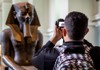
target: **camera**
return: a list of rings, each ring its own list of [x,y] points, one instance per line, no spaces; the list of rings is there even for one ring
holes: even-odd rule
[[[59,28],[63,28],[64,26],[64,22],[63,21],[59,21],[59,25],[58,23]]]
[[[64,19],[58,19],[56,22],[57,29],[58,28],[63,28],[64,26]]]

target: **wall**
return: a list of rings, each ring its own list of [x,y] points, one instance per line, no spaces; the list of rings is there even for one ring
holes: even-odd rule
[[[2,5],[1,6],[2,2],[2,1],[0,0],[0,17],[2,17],[2,9],[1,11]],[[2,24],[2,20],[0,20],[0,33],[2,30],[1,28]],[[1,63],[1,44],[0,46],[0,65]],[[1,37],[0,39],[1,40]],[[1,42],[2,41],[0,41],[0,42]]]
[[[68,12],[73,11],[79,11],[84,13],[88,16],[89,20],[89,27],[90,31],[89,32],[86,36],[85,38],[95,45],[98,45],[97,34],[95,33],[97,33],[95,25],[96,24],[91,21],[93,20],[95,15],[97,12],[97,4],[96,0],[68,0],[68,7],[67,6],[65,7],[61,6],[63,7],[59,6],[59,9],[57,9],[57,6],[58,4],[61,5],[62,1],[61,3],[60,0],[58,1],[54,0],[33,0],[33,4],[35,5],[37,12],[38,15],[41,23],[41,27],[38,29],[43,33],[44,39],[44,43],[48,41],[50,37],[50,36],[47,35],[46,32],[48,33],[47,31],[49,27],[51,30],[52,31],[54,24],[53,26],[54,21],[57,21],[53,19],[57,19],[58,17],[59,16],[63,16],[59,14],[63,12],[58,13],[60,12],[56,10],[62,9],[60,8],[65,8]],[[52,1],[52,5],[51,6],[55,6],[50,9],[49,9],[50,7],[50,2]],[[56,15],[57,17],[55,17],[55,15],[56,13],[58,15]],[[66,3],[67,1],[67,0],[65,1]],[[56,3],[53,2],[57,1],[56,2]],[[57,12],[52,12],[55,11]],[[51,29],[50,27],[51,25]],[[67,12],[66,13],[67,15]]]
[[[34,5],[38,15],[39,19],[41,23],[41,27],[39,28],[43,33],[46,29],[47,30],[49,23],[48,24],[49,18],[49,0],[33,0],[33,5]]]
[[[97,12],[97,8],[96,4],[97,4],[96,0],[69,0],[69,12],[72,11],[79,11],[84,13],[88,16],[89,20],[89,27],[90,31],[89,32],[86,36],[85,38],[95,45],[98,45],[97,42],[96,36],[97,38],[96,34],[96,30],[95,23],[92,22],[92,20],[93,20],[95,15]]]
[[[73,11],[80,11],[86,14],[89,18],[89,27],[90,31],[86,36],[85,38],[95,45],[97,45],[97,38],[96,38],[97,36],[96,31],[97,33],[95,25],[92,21],[93,20],[95,15],[97,12],[97,5],[96,7],[97,3],[96,0],[68,0],[68,7],[66,6],[64,7],[62,6],[63,5],[63,2],[61,1],[64,1],[66,2],[67,5],[67,0],[66,1],[65,0],[58,0],[60,1],[56,0],[52,0],[54,3],[54,1],[58,2],[59,4],[60,5],[62,2],[62,4],[59,8],[55,8],[57,7],[58,7],[56,2],[56,6],[56,7],[51,9],[53,10],[52,11],[55,9],[56,9],[57,17],[56,17],[57,19],[59,15],[60,16],[62,17],[62,13],[64,13],[60,11],[59,13],[59,9],[62,10],[62,8],[65,8],[68,12]],[[51,13],[51,12],[49,8],[50,8],[50,2],[51,0],[37,0],[33,0],[33,5],[35,5],[36,10],[41,23],[41,27],[39,27],[39,29],[43,34],[44,38],[44,42],[45,42],[50,39],[48,38],[50,37],[46,38],[47,37],[46,33],[48,29],[50,26],[51,25],[55,22],[53,20],[53,22],[51,21],[54,16],[55,18],[54,14],[52,17],[50,13]],[[3,16],[4,20],[3,18],[3,22],[4,24],[7,16],[8,10],[10,7],[10,3],[8,7],[8,4],[5,8],[5,6],[1,9],[5,9],[2,14],[3,15],[0,15],[1,16]],[[4,6],[6,3],[3,3]],[[55,27],[51,27],[51,29],[53,28]],[[55,5],[53,4],[52,4],[53,6]],[[1,19],[0,22],[2,22]],[[14,1],[16,0],[12,0]],[[66,13],[67,15],[67,12]]]
[[[41,27],[40,25],[39,30],[42,32],[43,36],[43,44],[45,44],[46,43],[48,39],[46,34],[48,33],[46,33],[49,27],[49,23],[50,25],[49,20],[49,0],[33,0],[33,5],[34,5],[38,15],[40,21]]]

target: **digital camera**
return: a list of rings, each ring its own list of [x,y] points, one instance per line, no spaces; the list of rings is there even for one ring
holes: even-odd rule
[[[64,19],[58,19],[56,22],[57,29],[58,28],[63,28],[64,26]]]

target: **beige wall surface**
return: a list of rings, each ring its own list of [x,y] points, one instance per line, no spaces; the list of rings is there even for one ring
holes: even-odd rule
[[[41,27],[39,28],[42,32],[48,29],[49,24],[48,20],[49,22],[49,0],[33,0],[33,5],[34,5],[38,15],[41,25]]]
[[[2,4],[0,0],[0,17],[2,17],[2,11],[1,13],[2,8],[1,10],[2,7]],[[0,33],[2,29],[1,30],[2,24],[2,19],[0,19]]]
[[[79,11],[84,13],[88,16],[89,20],[90,23],[92,19],[93,20],[95,15],[97,14],[97,4],[96,0],[69,0],[69,12],[72,11]],[[91,26],[91,23],[90,24]]]

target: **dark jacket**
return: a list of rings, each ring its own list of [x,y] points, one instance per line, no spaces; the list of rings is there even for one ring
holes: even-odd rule
[[[40,70],[53,70],[54,64],[56,60],[56,59],[59,55],[60,54],[58,50],[53,46],[55,46],[52,42],[48,41],[38,52],[34,57],[33,55],[33,65],[39,69]],[[99,60],[100,56],[100,53],[99,55],[100,49],[100,47],[93,47],[94,46],[86,40],[83,42],[88,45],[90,47],[91,47],[93,48],[89,51],[91,52],[89,52],[93,60],[94,64],[96,68],[96,70],[100,70],[100,58]],[[66,43],[66,45],[75,44],[77,43],[69,42],[71,43]]]
[[[33,59],[33,65],[39,69],[40,70],[52,70],[56,59],[59,54],[59,52],[54,48],[54,44],[52,42],[48,41],[43,47],[43,48],[40,49],[37,53],[36,55],[35,53],[35,57],[34,55],[32,61]]]
[[[96,70],[100,70],[100,47],[96,46],[94,47],[90,50],[90,55],[94,63]]]

